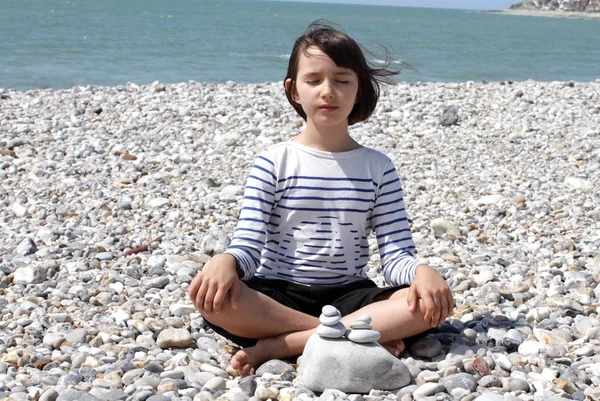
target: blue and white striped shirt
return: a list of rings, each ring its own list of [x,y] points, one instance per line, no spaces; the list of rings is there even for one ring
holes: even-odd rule
[[[231,243],[226,252],[236,258],[247,280],[254,276],[271,279],[282,279],[309,285],[337,285],[368,278],[365,271],[369,258],[368,236],[375,231],[385,280],[390,285],[410,284],[415,277],[415,268],[419,263],[414,257],[415,248],[404,205],[400,180],[392,162],[387,156],[373,149],[362,147],[352,151],[333,153],[318,150],[288,141],[273,146],[261,153],[254,162],[247,181],[239,221]]]

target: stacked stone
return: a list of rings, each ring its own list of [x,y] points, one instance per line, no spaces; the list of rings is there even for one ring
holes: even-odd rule
[[[351,325],[351,329],[347,334],[347,338],[351,341],[357,343],[370,343],[375,342],[380,339],[381,335],[378,331],[373,330],[370,324],[372,320],[370,316],[364,315],[357,318]]]
[[[320,337],[325,338],[342,338],[346,333],[346,328],[343,323],[340,322],[341,318],[341,313],[334,307],[330,305],[327,305],[322,308],[322,313],[319,318],[321,323],[317,328],[316,332]]]

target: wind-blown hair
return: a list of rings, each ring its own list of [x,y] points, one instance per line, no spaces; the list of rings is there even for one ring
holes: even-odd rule
[[[391,77],[400,73],[388,69],[392,59],[391,53],[385,48],[386,57],[381,66],[370,66],[363,53],[373,54],[365,49],[345,33],[330,26],[327,21],[317,20],[309,25],[305,33],[296,39],[289,61],[287,73],[284,83],[286,90],[286,96],[289,102],[300,116],[306,121],[307,117],[300,104],[294,101],[292,94],[296,84],[300,54],[306,54],[310,47],[317,47],[333,60],[338,67],[349,68],[357,74],[358,84],[357,102],[353,108],[348,118],[349,125],[364,121],[371,116],[376,106],[380,93],[380,83],[395,84]],[[285,86],[287,79],[291,79],[291,85]]]

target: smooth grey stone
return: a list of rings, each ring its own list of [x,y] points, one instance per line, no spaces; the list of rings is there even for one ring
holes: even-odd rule
[[[528,382],[526,380],[514,378],[509,378],[506,382],[507,390],[512,391],[520,391],[529,392],[530,390],[530,386]]]
[[[491,387],[502,387],[502,380],[499,378],[493,375],[486,375],[481,378],[478,382],[479,386],[486,388]]]
[[[458,373],[443,377],[439,381],[446,389],[449,392],[456,388],[462,388],[474,392],[477,388],[478,382],[476,377],[467,373]]]
[[[320,336],[326,338],[339,338],[343,337],[346,332],[346,327],[340,322],[333,326],[319,325],[316,330],[316,333]]]
[[[196,344],[199,349],[202,350],[206,351],[210,353],[212,351],[217,351],[219,347],[219,345],[217,342],[214,338],[205,337],[201,337],[196,340]]]
[[[326,316],[322,314],[319,317],[320,323],[327,326],[333,326],[340,322],[341,318],[341,314],[336,315],[332,316]]]
[[[78,328],[80,329],[75,329],[71,331],[65,335],[65,340],[70,343],[75,344],[77,344],[85,342],[85,340],[88,334],[88,330],[83,328]]]
[[[274,359],[266,362],[261,365],[256,371],[256,375],[261,376],[266,373],[269,373],[275,375],[281,375],[287,372],[295,372],[295,369],[289,364],[280,360]]]
[[[354,320],[357,321],[361,321],[366,323],[369,324],[373,321],[372,320],[371,316],[367,315],[361,315]]]
[[[339,390],[333,389],[328,389],[323,392],[323,394],[319,397],[321,401],[345,401],[347,398],[347,394]]]
[[[161,366],[155,363],[149,363],[143,368],[146,370],[152,373],[157,374],[161,374],[164,372],[164,368]]]
[[[227,233],[222,230],[218,229],[212,229],[203,237],[200,247],[201,252],[207,255],[211,256],[222,253],[227,249],[231,240]]]
[[[88,393],[82,391],[72,390],[66,390],[61,392],[59,396],[55,401],[102,401],[94,396]]]
[[[441,342],[435,339],[427,338],[417,340],[409,346],[409,350],[410,354],[414,356],[420,357],[424,357],[432,359],[436,357],[441,354],[442,348]]]
[[[358,394],[352,394],[348,395],[348,400],[351,401],[364,401],[364,397],[362,395]]]
[[[214,373],[208,372],[196,372],[186,376],[186,381],[188,381],[193,384],[194,387],[200,388],[204,386],[208,381],[216,376]]]
[[[113,258],[113,256],[111,252],[99,252],[101,253],[96,254],[95,258],[101,261],[105,261],[112,260]]]
[[[35,266],[25,266],[16,269],[13,276],[13,283],[16,284],[25,285],[29,284],[40,283],[44,280],[43,273],[39,267]]]
[[[228,391],[219,398],[223,401],[227,400],[232,401],[247,401],[249,397],[245,394],[243,392],[235,391]]]
[[[19,255],[25,256],[30,255],[35,253],[39,250],[38,249],[35,243],[29,238],[24,238],[19,244],[15,250],[15,252]]]
[[[111,389],[105,389],[95,387],[88,393],[104,401],[120,401],[126,399],[128,396],[123,390],[115,388]]]
[[[48,345],[54,348],[59,348],[61,344],[65,341],[65,337],[64,334],[60,333],[48,333],[44,336],[43,340],[43,344]]]
[[[479,396],[472,401],[505,401],[505,398],[501,395],[491,393],[487,393]]]
[[[148,280],[143,282],[143,286],[146,288],[156,288],[161,289],[165,287],[169,284],[170,281],[168,277],[163,276],[159,276],[159,277],[152,278]]]
[[[197,349],[192,352],[192,359],[201,363],[209,363],[211,359],[211,354],[206,351],[201,349]]]
[[[560,358],[565,356],[567,352],[567,350],[565,346],[561,344],[548,344],[545,349],[546,355],[551,358]]]
[[[257,383],[255,379],[255,376],[249,376],[242,378],[239,382],[239,387],[242,391],[244,393],[249,396],[251,396],[255,393],[257,385]]]
[[[218,376],[211,379],[202,387],[202,391],[206,391],[207,390],[213,392],[226,389],[226,380],[223,378]]]
[[[74,386],[83,381],[83,377],[80,375],[70,373],[60,377],[58,381],[58,385],[66,387],[70,387]]]
[[[216,376],[220,376],[225,378],[229,377],[229,374],[224,370],[219,367],[214,365],[215,364],[204,363],[206,364],[201,364],[200,368],[202,371],[211,373]]]
[[[431,221],[430,225],[433,230],[434,234],[438,238],[446,235],[451,238],[461,238],[462,236],[461,231],[454,225],[448,221],[442,218],[437,218]]]
[[[363,321],[354,321],[350,326],[351,329],[356,330],[371,330],[372,328],[373,327],[369,324]]]
[[[161,349],[170,348],[183,348],[188,347],[194,343],[194,339],[188,330],[184,329],[167,328],[158,334],[157,344]]]
[[[135,391],[135,393],[133,395],[133,401],[145,401],[154,394],[153,391],[149,390],[141,390],[139,391]]]
[[[146,387],[147,386],[151,388],[156,389],[160,383],[160,379],[158,377],[154,376],[145,376],[147,377],[140,378],[136,380],[135,380],[133,384],[138,388]]]
[[[413,397],[416,399],[421,399],[428,396],[431,396],[440,392],[444,391],[444,386],[439,383],[425,383],[417,388],[413,393]]]
[[[457,124],[459,119],[458,114],[458,107],[453,105],[454,106],[449,106],[445,108],[441,116],[440,117],[440,125],[445,126],[449,126]]]
[[[152,395],[152,396],[146,399],[146,401],[171,401],[171,398],[161,395]]]
[[[323,315],[328,317],[337,316],[337,315],[341,316],[341,314],[336,308],[331,305],[324,305],[322,309],[322,313]]]
[[[349,334],[346,335],[348,339],[353,342],[362,344],[375,342],[381,338],[381,334],[374,330],[351,330]]]
[[[342,339],[326,339],[314,334],[308,341],[301,359],[299,369],[300,383],[307,388],[318,393],[333,388],[347,393],[367,393],[372,389],[389,390],[402,388],[410,382],[411,378],[410,373],[405,365],[377,343],[363,344],[358,344]],[[358,376],[361,380],[355,380]]]
[[[59,395],[57,391],[53,388],[49,388],[41,395],[38,401],[56,401]]]
[[[184,379],[185,375],[183,371],[177,370],[171,370],[167,371],[163,371],[160,375],[161,379],[180,379],[178,380]]]
[[[415,384],[413,384],[404,387],[399,390],[396,394],[398,397],[402,397],[406,395],[411,395],[411,401],[413,392],[419,387]]]

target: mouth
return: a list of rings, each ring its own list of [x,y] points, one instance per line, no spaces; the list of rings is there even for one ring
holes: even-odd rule
[[[319,106],[320,111],[321,110],[328,111],[333,111],[337,109],[337,106],[329,105],[321,105],[323,106]]]

